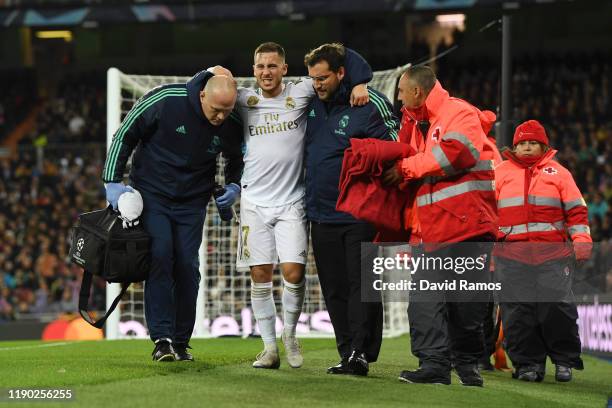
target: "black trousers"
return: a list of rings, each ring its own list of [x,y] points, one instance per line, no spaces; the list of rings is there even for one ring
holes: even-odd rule
[[[455,292],[442,290],[434,292],[417,290],[412,292],[408,309],[412,352],[419,360],[421,366],[445,370],[449,370],[451,366],[476,365],[484,353],[483,324],[487,311],[490,294],[465,292],[459,295]],[[441,270],[417,271],[413,278],[419,288],[421,280],[440,282],[464,279],[475,282],[486,282],[491,279],[489,269],[492,246],[489,236],[475,239],[484,241],[450,245],[434,252],[427,252],[426,257],[456,258],[469,257],[475,259],[483,255],[486,262],[482,271],[459,276],[453,271]]]
[[[487,303],[485,314],[483,322],[483,343],[484,351],[482,357],[483,360],[489,360],[491,355],[495,352],[496,343],[498,335],[497,319],[496,306],[492,300]]]
[[[538,364],[545,365],[547,356],[556,364],[582,369],[583,363],[580,357],[581,347],[577,322],[578,315],[571,288],[571,273],[573,269],[572,261],[568,259],[551,261],[538,265],[529,265],[501,258],[496,258],[496,275],[504,287],[502,303],[500,303],[504,328],[506,350],[515,367]]]
[[[361,269],[362,263],[371,265],[376,254],[375,249],[361,250],[361,242],[372,242],[376,230],[370,225],[365,223],[343,224],[327,224],[311,223],[311,234],[314,255],[321,287],[336,337],[337,348],[341,358],[348,358],[354,349],[365,353],[368,361],[373,362],[377,360],[382,341],[383,319],[382,302],[362,302],[362,276]]]

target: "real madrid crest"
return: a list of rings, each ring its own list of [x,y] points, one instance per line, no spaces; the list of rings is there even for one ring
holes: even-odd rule
[[[291,97],[289,95],[286,99],[286,108],[289,109],[294,109],[296,105],[294,99]]]
[[[340,128],[346,128],[348,125],[350,117],[348,115],[344,115],[339,121],[339,124],[338,124]]]
[[[256,105],[259,101],[259,99],[255,96],[250,96],[247,100],[247,106],[251,107]]]

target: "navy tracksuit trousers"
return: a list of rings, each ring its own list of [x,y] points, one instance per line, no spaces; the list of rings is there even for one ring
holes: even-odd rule
[[[161,338],[169,338],[175,343],[188,343],[194,330],[197,297],[200,278],[198,253],[202,239],[203,227],[208,199],[199,205],[174,203],[159,197],[143,194],[144,208],[141,219],[145,228],[152,238],[152,264],[149,277],[145,283],[145,314],[150,337],[154,341]]]

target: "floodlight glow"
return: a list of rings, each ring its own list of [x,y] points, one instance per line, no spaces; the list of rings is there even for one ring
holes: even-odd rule
[[[465,14],[448,14],[444,15],[438,15],[436,16],[436,20],[439,24],[444,25],[463,25],[464,22],[466,17]]]

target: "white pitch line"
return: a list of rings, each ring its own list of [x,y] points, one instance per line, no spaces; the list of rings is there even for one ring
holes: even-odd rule
[[[74,341],[72,342],[60,342],[56,343],[42,344],[26,346],[8,347],[0,348],[0,351],[9,351],[27,349],[52,347],[69,345],[73,344],[80,343],[80,341]]]

